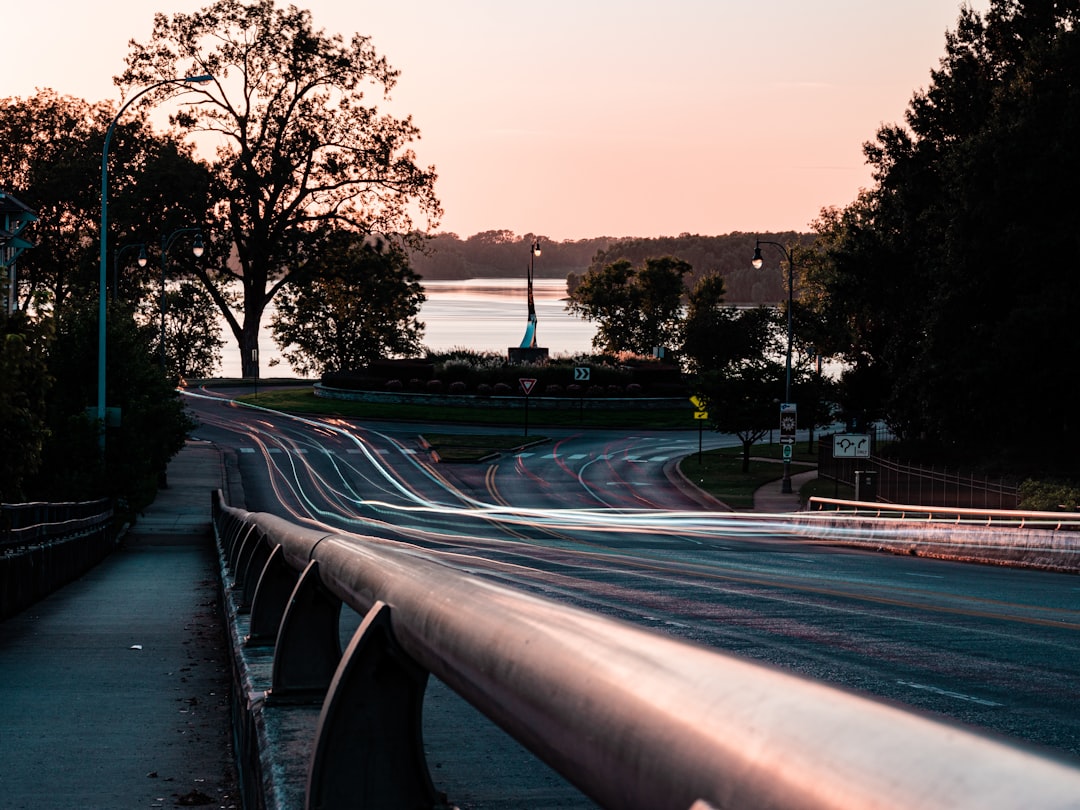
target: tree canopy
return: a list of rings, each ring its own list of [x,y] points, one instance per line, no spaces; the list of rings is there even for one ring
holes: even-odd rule
[[[1080,350],[1080,335],[1071,322],[1080,287],[1077,265],[1080,203],[1073,187],[1080,170],[1080,83],[1080,3],[993,0],[984,15],[964,6],[928,88],[913,95],[904,124],[883,126],[865,150],[876,183],[844,210],[824,210],[816,228],[820,236],[817,260],[808,264],[807,289],[816,314],[829,328],[831,349],[854,365],[846,386],[872,416],[884,416],[903,438],[927,443],[940,456],[954,455],[1016,465],[1032,458],[1033,437],[1055,441],[1062,459],[1071,458],[1080,445],[1080,422],[1066,395],[1068,370]]]
[[[18,308],[25,309],[31,300],[36,308],[61,308],[71,295],[96,294],[98,285],[98,230],[100,223],[100,176],[104,133],[117,111],[111,103],[91,103],[44,89],[28,99],[13,97],[0,100],[0,177],[4,177],[4,187],[36,212],[39,219],[26,230],[35,247],[19,259]],[[145,118],[133,111],[117,122],[109,155],[109,196],[110,262],[125,244],[142,243],[152,248],[159,233],[172,222],[193,224],[205,209],[209,178],[204,166],[194,159],[191,147],[173,136],[152,131]],[[129,253],[117,284],[123,297],[134,301],[153,273],[152,265],[142,273],[134,262],[135,253]]]
[[[215,181],[206,227],[212,246],[197,272],[234,332],[240,348],[244,376],[257,376],[257,331],[266,306],[321,246],[320,231],[328,225],[362,234],[413,234],[415,214],[432,227],[442,213],[434,193],[435,170],[418,166],[410,144],[420,136],[411,119],[386,115],[367,102],[366,91],[373,90],[386,98],[399,75],[374,48],[369,38],[356,34],[348,40],[315,29],[310,12],[291,6],[280,10],[272,0],[219,0],[192,14],[156,15],[151,40],[132,44],[120,83],[129,90],[185,75],[212,75],[212,83],[197,90],[199,102],[174,115],[173,121],[182,131],[213,133],[219,146],[211,167]],[[229,285],[242,288],[242,311],[238,318],[230,303]]]
[[[366,242],[352,233],[337,231],[332,234],[319,259],[303,267],[298,281],[281,292],[272,324],[275,338],[284,348],[283,355],[299,373],[320,375],[326,372],[357,370],[378,359],[397,356],[415,356],[420,352],[423,325],[416,319],[425,297],[416,274],[411,270],[405,250],[386,242]]]
[[[621,259],[589,272],[571,294],[566,309],[598,324],[593,347],[612,354],[627,351],[642,355],[650,355],[655,347],[674,348],[679,344],[682,298],[686,292],[683,277],[693,269],[686,261],[669,256],[647,258],[641,266],[635,267],[628,259]]]

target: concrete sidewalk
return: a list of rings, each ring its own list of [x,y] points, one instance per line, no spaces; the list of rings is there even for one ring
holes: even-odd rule
[[[217,566],[211,537],[210,492],[224,485],[219,451],[210,445],[190,441],[168,466],[168,483],[113,553],[90,572],[0,626],[0,803],[7,810],[55,810],[192,806],[239,807],[231,745],[229,693],[230,674],[218,597]]]
[[[804,470],[800,472],[793,472],[802,468],[794,465],[791,477],[792,492],[788,494],[782,492],[782,479],[775,480],[757,489],[754,494],[754,512],[773,513],[787,513],[799,511],[801,507],[799,496],[800,488],[808,481],[817,477],[817,469]]]

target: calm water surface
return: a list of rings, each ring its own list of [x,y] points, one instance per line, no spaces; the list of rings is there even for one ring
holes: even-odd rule
[[[441,351],[457,348],[506,353],[508,347],[520,345],[527,325],[527,283],[525,279],[471,279],[463,281],[431,281],[424,285],[427,298],[419,317],[425,325],[423,343],[432,350]],[[565,281],[561,279],[536,279],[534,283],[534,300],[538,318],[537,331],[538,345],[549,349],[552,355],[588,352],[597,327],[565,312]],[[260,343],[261,375],[265,377],[295,377],[273,340],[269,326],[271,310],[264,315]],[[222,351],[221,376],[240,377],[240,363],[237,344],[226,327],[222,333],[227,342]]]

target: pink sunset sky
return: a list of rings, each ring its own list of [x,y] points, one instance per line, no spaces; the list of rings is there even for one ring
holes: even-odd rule
[[[647,0],[547,0],[530,4],[511,0],[306,0],[317,28],[344,35],[364,33],[402,74],[385,108],[397,115],[412,115],[423,136],[416,147],[421,163],[435,165],[445,214],[439,229],[465,236],[494,228],[561,240],[603,236],[646,236],[806,230],[823,207],[847,205],[871,180],[860,149],[882,123],[901,122],[913,92],[927,86],[959,14],[961,0]],[[40,87],[92,101],[120,98],[111,78],[122,71],[129,39],[148,40],[154,12],[190,12],[209,5],[209,0],[112,0],[106,5],[76,0],[39,0],[19,15],[17,30],[5,38],[6,67],[0,82],[0,97],[31,95]],[[972,7],[984,12],[990,0],[978,0]]]

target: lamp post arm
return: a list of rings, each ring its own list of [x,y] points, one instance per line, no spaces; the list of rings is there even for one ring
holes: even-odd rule
[[[202,76],[166,79],[147,86],[130,98],[121,107],[107,129],[102,152],[101,175],[101,203],[99,275],[99,316],[97,402],[96,417],[102,426],[99,438],[99,447],[104,451],[104,425],[106,409],[106,307],[107,291],[107,209],[108,187],[108,152],[114,130],[122,114],[136,101],[147,93],[159,87],[170,84],[184,84],[201,83],[212,78],[207,75]]]

